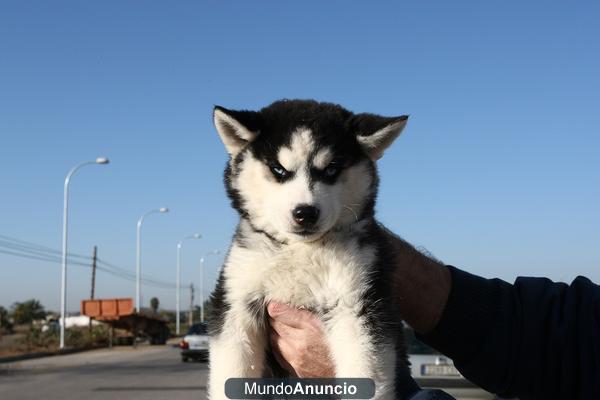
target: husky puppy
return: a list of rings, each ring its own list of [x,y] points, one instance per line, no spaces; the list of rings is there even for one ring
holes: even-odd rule
[[[214,107],[214,123],[230,157],[224,176],[227,192],[241,219],[212,297],[212,310],[209,325],[211,335],[209,393],[211,400],[224,399],[224,383],[228,378],[282,376],[281,370],[273,360],[268,341],[267,302],[274,301],[308,309],[317,314],[322,321],[338,377],[366,377],[376,382],[376,398],[398,398],[396,375],[401,368],[408,375],[408,366],[399,313],[391,302],[392,251],[383,227],[373,218],[378,181],[375,162],[399,135],[407,122],[407,116],[385,117],[372,114],[355,114],[338,105],[307,100],[283,100],[257,111],[234,111],[218,106]]]

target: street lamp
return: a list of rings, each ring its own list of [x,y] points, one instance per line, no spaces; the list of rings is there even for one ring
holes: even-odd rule
[[[165,207],[161,207],[161,208],[148,211],[140,217],[137,223],[136,248],[136,312],[139,313],[140,311],[140,303],[141,305],[140,296],[141,272],[141,228],[145,217],[151,214],[156,213],[165,213],[169,212],[169,209]]]
[[[60,341],[59,348],[62,349],[65,347],[65,336],[66,314],[66,295],[67,273],[67,250],[68,228],[68,204],[69,184],[72,176],[77,170],[84,166],[94,164],[108,164],[109,162],[108,158],[103,157],[99,157],[93,161],[89,161],[79,164],[71,169],[67,175],[64,182],[63,218],[62,258],[61,287],[61,312],[60,335]]]
[[[202,236],[198,233],[194,234],[186,237],[178,242],[177,247],[177,265],[176,288],[176,334],[179,335],[180,333],[180,292],[181,270],[181,248],[184,241],[190,239],[200,239]]]
[[[204,255],[200,260],[200,289],[199,287],[200,293],[199,292],[200,300],[200,312],[201,310],[200,322],[204,322],[204,262],[205,258],[209,255],[216,255],[220,254],[220,250],[212,250]]]

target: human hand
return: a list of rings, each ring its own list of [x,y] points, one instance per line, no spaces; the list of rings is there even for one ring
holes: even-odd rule
[[[328,345],[323,330],[322,323],[315,315],[308,311],[299,309],[279,303],[269,303],[267,307],[270,325],[270,339],[275,357],[279,364],[293,376],[304,378],[309,377],[335,377],[335,368],[331,359]]]

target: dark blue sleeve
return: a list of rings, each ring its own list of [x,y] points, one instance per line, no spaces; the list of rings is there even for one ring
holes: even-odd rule
[[[396,383],[398,389],[399,387],[399,400],[456,400],[455,398],[440,390],[421,389],[415,381],[410,375],[402,375],[397,376]]]
[[[444,313],[435,331],[419,338],[453,359],[457,367],[465,377],[488,391],[507,397],[518,396],[521,400],[532,399],[600,399],[600,287],[584,277],[577,277],[571,284],[556,283],[544,278],[518,278],[513,285],[498,279],[487,280],[450,267],[452,275],[452,287]]]
[[[455,398],[444,392],[440,390],[436,389],[427,389],[419,391],[415,394],[408,400],[456,400]]]

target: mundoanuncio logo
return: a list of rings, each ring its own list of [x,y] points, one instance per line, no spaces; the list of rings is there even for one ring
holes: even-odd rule
[[[375,393],[375,385],[371,379],[361,378],[333,378],[329,379],[321,378],[284,378],[280,379],[270,378],[233,378],[227,380],[224,388],[226,396],[231,399],[343,399],[368,399],[373,397]]]

